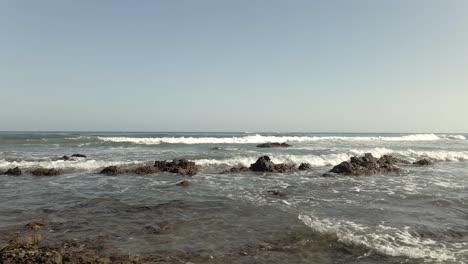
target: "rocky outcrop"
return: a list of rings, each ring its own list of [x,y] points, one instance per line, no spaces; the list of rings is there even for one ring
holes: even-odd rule
[[[294,171],[296,170],[295,166],[291,164],[283,164],[285,163],[280,164],[276,164],[272,162],[269,156],[261,156],[255,163],[251,164],[250,169],[251,170],[257,172],[271,172],[282,173]]]
[[[158,167],[150,166],[144,166],[133,169],[132,169],[127,172],[139,175],[145,175],[158,173],[161,171]]]
[[[195,162],[189,161],[185,159],[180,159],[178,160],[174,160],[170,162],[166,161],[155,161],[155,163],[154,167],[158,168],[162,171],[174,173],[177,173],[181,175],[185,175],[192,176],[197,174],[198,172],[198,166],[196,166]]]
[[[86,158],[87,158],[87,156],[82,154],[74,154],[72,155],[71,156],[71,157]]]
[[[109,176],[113,176],[121,174],[126,172],[117,166],[107,166],[109,167],[105,167],[102,171],[101,169],[100,174],[104,174]]]
[[[12,169],[9,169],[5,172],[2,174],[7,175],[18,176],[22,175],[22,170],[18,167],[16,167]]]
[[[350,161],[346,161],[339,164],[332,168],[330,172],[347,175],[361,176],[362,175],[370,175],[386,173],[393,172],[398,172],[401,170],[395,165],[398,163],[398,159],[388,155],[383,156],[379,159],[375,158],[371,153],[367,153],[362,157],[352,157]]]
[[[286,143],[273,142],[271,143],[265,143],[257,145],[258,148],[278,148],[284,147],[288,147],[292,146]]]
[[[301,163],[299,167],[298,166],[298,170],[305,171],[303,170],[308,170],[312,168],[311,164],[307,163]]]
[[[420,160],[419,160],[415,162],[413,162],[414,165],[425,166],[431,165],[434,163],[429,159],[425,158]]]
[[[31,171],[31,174],[35,176],[58,176],[63,174],[64,173],[62,169],[58,169],[50,168],[52,169],[42,168],[38,168]]]

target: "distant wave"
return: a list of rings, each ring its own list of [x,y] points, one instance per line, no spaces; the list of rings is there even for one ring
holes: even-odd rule
[[[264,136],[256,134],[258,135],[254,135],[239,137],[148,137],[144,138],[136,137],[98,137],[99,140],[109,142],[130,143],[152,145],[165,143],[166,144],[250,144],[270,142],[303,142],[326,141],[425,141],[448,140],[467,140],[463,135],[446,135],[424,134],[419,134],[400,136],[371,137],[347,136]]]
[[[453,261],[456,260],[456,253],[444,244],[439,244],[430,239],[424,239],[411,234],[407,227],[402,230],[388,226],[380,225],[376,226],[375,230],[366,226],[349,221],[325,219],[319,219],[311,216],[300,214],[299,219],[305,224],[314,230],[322,234],[328,234],[336,237],[337,241],[348,245],[363,246],[389,256],[403,256],[412,258],[431,259],[441,262]]]

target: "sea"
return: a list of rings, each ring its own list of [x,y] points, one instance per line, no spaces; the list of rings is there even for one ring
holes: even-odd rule
[[[34,176],[27,173],[21,176],[0,175],[0,243],[6,242],[13,231],[33,220],[42,219],[48,223],[42,234],[46,243],[57,244],[74,241],[99,248],[103,254],[142,256],[154,254],[168,257],[179,263],[468,263],[468,134],[393,134],[339,133],[177,133],[81,132],[0,132],[0,172],[17,166],[25,171],[37,168],[62,168],[65,174],[59,176]],[[324,175],[336,164],[370,152],[375,156],[391,155],[413,162],[426,157],[435,162],[429,166],[402,165],[400,173],[366,176]],[[99,173],[106,165],[126,166],[153,165],[155,160],[189,159],[200,166],[199,174],[191,177],[169,173],[107,176]],[[311,164],[311,170],[288,173],[261,173],[255,172],[221,173],[234,166],[247,166],[266,154],[276,163]],[[285,142],[292,146],[286,148],[257,148],[258,143]],[[61,161],[62,156],[80,153],[87,157]],[[183,179],[192,183],[187,187],[175,186]]]

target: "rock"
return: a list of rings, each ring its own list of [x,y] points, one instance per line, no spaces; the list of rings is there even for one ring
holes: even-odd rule
[[[109,176],[113,176],[124,173],[124,171],[120,168],[116,166],[107,166],[109,167],[105,167],[100,173],[101,174],[105,174]]]
[[[71,157],[88,158],[86,157],[88,156],[81,154],[75,154],[71,155]]]
[[[178,160],[174,160],[170,162],[166,161],[155,161],[155,163],[154,167],[158,168],[162,171],[174,173],[177,173],[181,175],[185,175],[192,176],[197,174],[198,172],[198,168],[195,163],[196,162],[189,161],[185,159],[180,159]]]
[[[220,150],[223,148],[217,147],[214,147],[210,148],[210,150]]]
[[[287,195],[286,193],[281,191],[275,190],[267,190],[267,193],[277,197],[286,197]]]
[[[52,169],[43,168],[39,168],[32,171],[30,172],[35,176],[58,176],[63,174],[64,173],[62,169],[58,169],[50,168]]]
[[[382,157],[378,159],[374,157],[370,153],[366,153],[363,157],[351,157],[351,160],[343,162],[337,165],[330,170],[330,172],[347,175],[356,175],[354,176],[379,174],[391,172],[398,172],[401,170],[394,165],[397,163],[398,159],[392,157],[387,155]]]
[[[276,164],[272,162],[269,156],[261,156],[255,163],[251,164],[250,169],[250,170],[258,172],[275,172],[279,173],[290,172],[295,170],[295,166],[294,165],[284,164]]]
[[[16,167],[12,169],[9,169],[5,172],[3,173],[6,175],[18,176],[22,175],[22,172],[20,168],[18,167]]]
[[[235,166],[231,168],[222,172],[223,173],[238,173],[250,171],[251,170],[247,167],[243,166]]]
[[[43,247],[35,246],[23,245],[21,246],[8,246],[0,250],[0,263],[9,264],[31,264],[35,263],[48,264],[63,264],[62,256],[59,250],[49,247]]]
[[[284,147],[288,147],[292,146],[286,143],[272,142],[274,143],[265,143],[257,145],[258,148],[271,148]]]
[[[144,167],[139,167],[128,172],[133,173],[139,175],[145,175],[159,173],[160,171],[161,170],[157,167],[151,166],[142,166]]]
[[[301,163],[299,167],[298,166],[298,170],[302,170],[302,171],[311,169],[312,168],[311,164],[307,163]]]
[[[62,160],[66,161],[73,160],[71,158],[65,155],[66,156],[62,156],[59,160]]]
[[[429,159],[425,158],[420,160],[419,160],[415,162],[413,162],[414,165],[425,166],[431,165],[434,163]]]
[[[177,183],[176,182],[176,186],[187,187],[191,185],[191,182],[190,182],[186,180],[183,180],[181,181]]]

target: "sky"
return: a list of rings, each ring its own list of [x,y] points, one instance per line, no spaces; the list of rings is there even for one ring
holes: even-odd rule
[[[45,0],[40,1],[0,0],[0,130],[53,131],[209,131],[394,132],[424,133],[437,132],[468,132],[468,0],[325,0],[321,1],[305,0],[149,0],[145,1]]]

